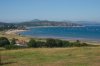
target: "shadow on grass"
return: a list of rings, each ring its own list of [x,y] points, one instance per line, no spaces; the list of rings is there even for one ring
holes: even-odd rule
[[[15,62],[0,62],[0,66],[10,64],[17,63]]]

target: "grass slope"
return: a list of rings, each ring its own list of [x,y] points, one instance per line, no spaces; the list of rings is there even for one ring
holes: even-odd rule
[[[4,32],[0,32],[0,37],[5,37],[9,39],[9,40],[13,38],[17,39],[22,40],[28,41],[30,38],[29,37],[21,36],[20,36],[16,34],[7,34]]]
[[[70,48],[34,48],[26,49],[10,50],[4,50],[0,51],[1,53],[1,58],[2,66],[99,66],[100,64],[100,47],[74,47]]]

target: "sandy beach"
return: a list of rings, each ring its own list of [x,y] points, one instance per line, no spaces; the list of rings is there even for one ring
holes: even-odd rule
[[[9,30],[4,33],[9,34],[16,34],[16,33],[25,31],[27,30],[21,30],[15,29],[17,30]]]

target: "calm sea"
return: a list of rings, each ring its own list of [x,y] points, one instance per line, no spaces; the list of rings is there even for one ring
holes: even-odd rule
[[[30,27],[28,31],[23,32],[19,33],[22,35],[35,37],[40,38],[53,38],[68,39],[85,39],[96,40],[100,40],[100,26],[88,26],[84,27],[43,27],[31,28]]]

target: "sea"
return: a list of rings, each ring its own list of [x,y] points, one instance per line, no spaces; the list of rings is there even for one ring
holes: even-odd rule
[[[24,36],[29,36],[37,38],[55,38],[62,39],[77,40],[93,40],[100,41],[100,26],[90,26],[76,27],[51,27],[47,26],[49,27],[30,27],[29,30],[22,32],[19,33]]]

